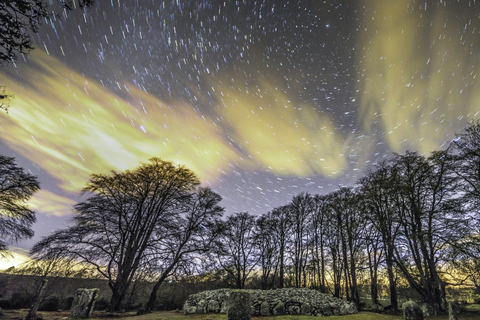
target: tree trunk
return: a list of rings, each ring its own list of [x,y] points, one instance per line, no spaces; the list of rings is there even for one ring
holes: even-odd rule
[[[47,278],[43,278],[41,283],[38,289],[36,294],[35,299],[25,319],[28,320],[35,320],[37,317],[37,312],[41,302],[43,298],[44,290],[48,282]]]
[[[393,312],[397,312],[399,310],[398,307],[398,301],[397,288],[394,274],[393,269],[393,261],[390,252],[386,258],[387,269],[389,284],[389,291],[392,310]]]
[[[107,309],[109,311],[122,311],[123,303],[128,287],[128,284],[122,279],[117,279],[117,280],[112,288],[112,294],[109,306]]]

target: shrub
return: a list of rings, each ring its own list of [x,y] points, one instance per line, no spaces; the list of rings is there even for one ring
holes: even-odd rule
[[[33,302],[34,297],[24,292],[14,292],[9,300],[11,310],[12,309],[14,309],[29,308]]]
[[[109,301],[105,298],[101,298],[97,299],[94,306],[94,310],[106,310],[109,305]]]
[[[59,297],[55,295],[50,295],[52,296],[47,297],[41,304],[39,308],[40,311],[56,311],[61,309],[61,301]]]
[[[71,309],[71,308],[74,298],[73,296],[71,296],[67,297],[64,301],[64,309],[67,310]]]

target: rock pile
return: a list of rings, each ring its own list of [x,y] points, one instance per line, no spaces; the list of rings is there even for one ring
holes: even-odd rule
[[[354,304],[317,291],[303,288],[284,288],[286,289],[266,290],[244,290],[250,294],[251,310],[251,315],[278,315],[289,314],[323,316],[352,314],[358,312]],[[202,313],[227,313],[229,308],[228,301],[232,289],[221,289],[217,290],[206,291],[196,294],[190,296],[185,303],[183,310],[185,314]]]

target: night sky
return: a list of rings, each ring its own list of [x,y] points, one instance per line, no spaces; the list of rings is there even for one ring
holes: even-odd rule
[[[432,150],[444,148],[469,121],[480,117],[480,2],[473,0],[439,0],[431,1],[395,0],[333,1],[225,0],[219,1],[97,0],[93,7],[60,13],[60,17],[45,22],[34,37],[35,51],[0,70],[0,84],[15,95],[8,114],[0,114],[0,154],[16,157],[19,164],[39,177],[42,189],[30,203],[37,213],[34,238],[13,245],[15,250],[28,249],[43,236],[66,224],[90,174],[134,168],[154,156],[184,164],[196,172],[205,186],[209,186],[222,196],[226,214],[245,210],[258,215],[284,204],[301,191],[324,194],[340,186],[353,185],[366,169],[393,152],[412,150],[428,155]]]

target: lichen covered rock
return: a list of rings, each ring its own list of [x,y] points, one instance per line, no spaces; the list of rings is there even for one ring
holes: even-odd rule
[[[286,289],[264,290],[241,290],[250,294],[250,306],[252,315],[269,315],[298,314],[319,316],[340,315],[351,314],[357,312],[356,306],[352,303],[317,291],[304,288],[284,288]],[[199,313],[199,306],[203,312],[205,304],[208,308],[208,312],[216,312],[227,313],[229,309],[229,297],[232,291],[231,289],[222,289],[216,290],[206,291],[196,294],[190,296],[185,303],[184,308],[184,314]]]

